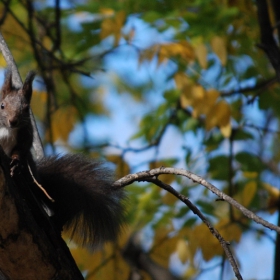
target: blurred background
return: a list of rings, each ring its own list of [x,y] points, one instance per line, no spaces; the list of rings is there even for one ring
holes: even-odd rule
[[[280,3],[276,0],[249,1],[235,0],[191,0],[187,1],[169,0],[136,1],[130,0],[50,0],[46,1],[12,0],[0,0],[0,23],[1,31],[13,55],[23,79],[29,70],[35,69],[38,74],[35,79],[32,106],[46,154],[62,153],[83,153],[87,156],[107,161],[116,170],[116,180],[128,174],[162,166],[186,169],[201,176],[251,210],[270,222],[279,225],[279,170],[280,150],[279,146],[280,90],[278,81],[280,65]],[[200,219],[176,198],[152,184],[140,183],[128,186],[127,224],[117,245],[110,244],[92,254],[71,244],[73,256],[87,279],[166,279],[209,279],[234,279],[234,275],[221,247]],[[160,179],[188,197],[230,243],[244,279],[279,279],[280,244],[275,233],[251,221],[224,201],[216,201],[217,197],[201,186],[179,176],[161,175]],[[0,61],[2,82],[6,65],[2,55]],[[152,269],[139,261],[139,254],[146,258]],[[157,267],[161,271],[158,277],[152,273]]]

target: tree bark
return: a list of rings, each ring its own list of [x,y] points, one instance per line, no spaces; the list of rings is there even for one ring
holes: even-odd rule
[[[59,279],[83,279],[83,278],[72,257],[69,250],[58,231],[52,225],[47,215],[35,197],[34,192],[39,191],[38,187],[33,181],[27,167],[23,167],[20,174],[16,174],[11,179],[10,174],[10,160],[0,148],[0,248],[0,270],[3,276],[0,275],[1,279],[23,280],[42,279],[40,280]]]

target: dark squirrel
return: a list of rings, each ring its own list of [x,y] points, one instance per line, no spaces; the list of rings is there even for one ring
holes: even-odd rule
[[[11,158],[11,176],[15,176],[16,170],[24,163],[32,166],[36,166],[36,176],[42,186],[48,194],[54,201],[53,203],[45,197],[42,201],[48,208],[48,213],[56,228],[60,231],[63,229],[69,230],[73,239],[82,245],[93,247],[108,241],[116,241],[121,228],[123,220],[124,212],[123,204],[124,194],[123,190],[112,187],[113,180],[112,173],[102,162],[87,159],[80,155],[71,154],[62,156],[56,156],[46,157],[35,163],[32,157],[31,150],[33,139],[33,131],[29,111],[30,104],[32,93],[32,83],[35,76],[34,72],[29,72],[23,84],[22,88],[18,89],[12,86],[12,72],[8,70],[6,73],[4,83],[1,91],[0,108],[0,144],[7,156]],[[40,199],[45,196],[41,195]]]

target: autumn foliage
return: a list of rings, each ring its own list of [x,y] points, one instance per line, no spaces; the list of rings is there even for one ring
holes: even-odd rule
[[[47,153],[70,152],[81,152],[110,161],[115,166],[117,179],[138,171],[164,166],[184,168],[205,178],[245,207],[277,224],[277,214],[279,210],[279,166],[280,156],[279,141],[280,96],[278,60],[270,57],[270,46],[260,32],[265,28],[260,18],[268,17],[271,27],[266,30],[274,40],[280,56],[279,43],[279,18],[276,1],[174,1],[64,1],[21,1],[1,1],[1,31],[11,49],[22,75],[32,68],[38,71],[32,102],[33,111],[37,120]],[[128,186],[127,225],[118,244],[107,244],[104,249],[93,254],[70,243],[73,256],[88,279],[128,279],[133,267],[123,258],[123,251],[131,236],[137,232],[143,250],[154,262],[182,279],[212,279],[217,275],[222,275],[220,279],[233,279],[233,274],[227,265],[223,249],[202,221],[172,195],[149,183],[135,183]],[[244,217],[242,213],[194,182],[177,176],[164,174],[158,177],[190,199],[211,222],[231,247],[237,261],[244,260],[242,248],[247,237],[255,242],[254,252],[250,252],[254,262],[258,262],[258,245],[268,239],[271,247],[269,254],[280,261],[280,252],[275,233],[267,230]],[[259,278],[251,268],[254,264],[240,263],[241,271],[248,277],[256,279],[278,279],[279,275],[271,257],[270,269],[259,268]],[[152,279],[148,272],[139,270],[144,279]],[[0,65],[4,70],[6,64],[1,56]],[[260,9],[258,5],[265,5],[268,10]]]

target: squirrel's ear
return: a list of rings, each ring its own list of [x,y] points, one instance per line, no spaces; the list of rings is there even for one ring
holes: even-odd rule
[[[24,82],[21,93],[25,96],[28,102],[30,102],[32,94],[32,83],[36,74],[36,72],[34,71],[30,71],[27,75],[27,76]]]
[[[5,98],[6,95],[10,93],[13,89],[12,82],[12,71],[8,70],[7,70],[5,74],[4,83],[2,87],[2,98]]]

